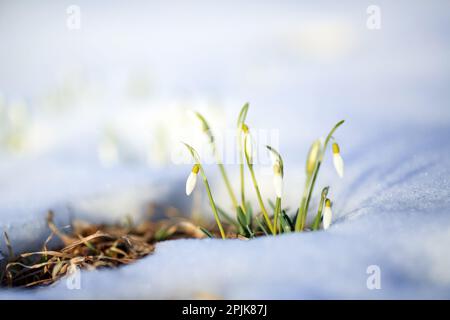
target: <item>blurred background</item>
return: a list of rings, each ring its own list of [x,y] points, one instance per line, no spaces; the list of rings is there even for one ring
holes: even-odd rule
[[[251,103],[249,121],[256,129],[277,130],[280,149],[292,169],[301,168],[310,142],[325,133],[340,119],[348,120],[341,134],[347,147],[343,154],[352,163],[352,148],[369,143],[374,133],[447,127],[450,123],[449,92],[450,62],[450,3],[446,1],[221,1],[62,1],[2,1],[0,6],[0,205],[3,211],[33,211],[37,207],[84,194],[107,191],[117,185],[123,186],[178,172],[184,177],[189,169],[174,162],[181,139],[198,145],[201,140],[186,111],[192,109],[202,111],[216,129],[233,128],[238,111],[247,100]]]

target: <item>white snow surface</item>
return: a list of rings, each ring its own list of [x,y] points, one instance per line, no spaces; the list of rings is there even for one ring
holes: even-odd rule
[[[54,286],[31,291],[5,290],[0,292],[0,298],[79,299],[134,298],[138,299],[195,298],[207,294],[225,298],[251,299],[316,298],[450,298],[450,257],[447,252],[450,239],[449,194],[450,145],[440,139],[450,132],[445,130],[429,134],[423,132],[413,133],[401,143],[392,135],[388,142],[382,137],[370,147],[362,147],[351,152],[355,155],[347,158],[348,174],[340,189],[333,193],[336,198],[335,212],[336,218],[329,231],[268,237],[247,241],[235,240],[185,240],[169,241],[158,244],[155,253],[132,265],[115,270],[81,271],[81,290],[68,290],[64,279]],[[381,273],[381,290],[369,290],[366,285],[368,266],[379,266]],[[183,189],[182,183],[173,186]],[[390,155],[389,160],[379,154]]]
[[[238,11],[223,3],[219,9],[204,4],[176,11],[160,3],[159,10],[148,10],[143,1],[137,8],[124,10],[113,4],[105,17],[103,7],[80,1],[87,21],[79,35],[58,29],[56,13],[60,8],[49,3],[32,11],[20,5],[6,5],[0,14],[0,37],[11,50],[0,51],[0,87],[7,97],[21,94],[35,107],[34,138],[45,127],[45,144],[32,145],[21,154],[12,154],[0,149],[0,230],[8,233],[15,253],[39,249],[49,233],[45,220],[47,210],[53,209],[58,226],[65,227],[75,218],[99,222],[120,222],[128,215],[137,221],[145,217],[145,205],[153,201],[189,212],[193,200],[184,195],[184,184],[191,166],[155,161],[158,148],[165,150],[161,159],[166,159],[180,139],[190,139],[191,131],[178,111],[197,106],[216,123],[232,127],[241,103],[250,99],[249,128],[279,129],[280,149],[285,161],[285,205],[295,209],[298,204],[304,177],[303,170],[306,153],[313,139],[322,136],[341,118],[347,121],[335,134],[345,162],[345,177],[339,180],[332,165],[331,152],[327,152],[312,207],[316,206],[319,188],[330,184],[333,203],[333,222],[329,230],[260,238],[248,241],[211,239],[166,241],[158,244],[153,254],[131,265],[113,270],[81,271],[81,289],[69,290],[64,279],[49,287],[32,290],[0,289],[0,299],[141,299],[200,298],[208,295],[228,299],[361,299],[450,298],[450,118],[448,18],[449,2],[434,1],[428,6],[408,1],[380,2],[384,19],[381,31],[368,31],[365,26],[365,7],[353,0],[337,6],[325,1],[314,5],[298,4],[294,1],[288,5],[268,4],[258,11],[251,2]],[[80,61],[89,81],[81,99],[72,103],[72,108],[56,116],[47,114],[37,93],[71,60]],[[134,67],[149,69],[160,93],[138,101],[117,93],[126,80],[125,70],[131,55]],[[124,160],[111,167],[102,166],[97,157],[98,142],[104,127],[115,128]],[[216,199],[225,209],[229,204],[225,189],[213,166],[206,166]],[[257,170],[265,199],[273,195],[270,170]],[[371,265],[380,267],[381,288],[370,290],[367,285]],[[33,44],[33,39],[40,39],[45,45],[37,47],[38,64],[19,54]],[[55,51],[54,42],[45,40],[49,30],[55,30],[58,59],[48,58],[46,53]],[[161,138],[161,132],[149,127],[161,127],[173,135],[156,147],[151,143]],[[183,33],[168,26],[166,21],[179,21],[183,26]],[[0,240],[0,261],[5,260],[8,251],[4,242]],[[34,28],[44,12],[49,12],[42,29]],[[43,74],[53,74],[31,85],[27,80]],[[86,50],[73,50],[73,36]],[[250,183],[246,189],[250,199],[256,200]],[[309,36],[317,27],[319,33],[310,44]],[[236,178],[237,166],[229,165],[231,176]],[[140,37],[143,29],[147,32],[145,44]],[[227,14],[232,14],[233,29],[226,18]],[[205,215],[211,216],[204,197]],[[102,19],[117,21],[108,26]],[[195,192],[203,192],[200,183]]]

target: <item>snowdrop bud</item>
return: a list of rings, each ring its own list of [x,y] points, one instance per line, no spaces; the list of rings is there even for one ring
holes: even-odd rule
[[[337,143],[333,143],[332,147],[333,155],[333,162],[336,170],[339,176],[342,178],[344,174],[344,163],[342,158],[340,154],[340,150],[338,145]]]
[[[328,229],[331,224],[332,218],[331,201],[327,198],[325,202],[325,207],[323,213],[323,227],[325,230]]]
[[[309,176],[314,171],[319,155],[321,147],[321,142],[320,140],[316,140],[311,146],[308,155],[306,165],[306,172]]]
[[[280,198],[282,197],[283,189],[283,180],[282,171],[279,164],[278,163],[274,165],[274,177],[273,179],[275,191],[277,197]]]
[[[199,170],[200,168],[198,164],[195,164],[193,167],[191,172],[186,182],[186,194],[189,196],[191,194],[195,187]]]
[[[244,131],[244,149],[246,156],[249,160],[249,163],[252,164],[253,162],[253,146],[251,136],[247,127],[247,132]]]

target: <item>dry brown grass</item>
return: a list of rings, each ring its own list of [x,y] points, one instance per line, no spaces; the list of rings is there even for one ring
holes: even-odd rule
[[[73,221],[71,233],[65,233],[58,229],[53,222],[53,213],[49,212],[47,220],[51,233],[44,243],[41,251],[20,254],[14,258],[13,249],[6,233],[5,236],[10,258],[7,265],[0,272],[0,284],[5,287],[34,287],[40,285],[50,285],[68,273],[71,268],[76,267],[83,269],[114,268],[132,263],[138,259],[150,254],[154,251],[155,243],[159,241],[184,238],[203,238],[207,236],[192,222],[175,214],[167,214],[167,218],[155,222],[145,221],[138,225],[134,226],[106,225],[97,225],[79,221]],[[60,239],[64,246],[58,250],[48,250],[48,245],[51,239],[56,236]]]

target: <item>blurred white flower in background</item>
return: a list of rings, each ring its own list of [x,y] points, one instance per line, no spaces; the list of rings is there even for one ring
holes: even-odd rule
[[[111,167],[119,163],[119,156],[118,143],[116,135],[113,129],[109,128],[106,128],[103,133],[98,146],[97,150],[98,158],[103,167]]]
[[[303,21],[287,34],[288,47],[290,47],[301,56],[325,62],[332,62],[341,58],[350,53],[356,41],[356,35],[354,29],[344,21],[338,20],[332,18],[324,20],[323,18],[315,17],[312,19]]]
[[[23,99],[18,98],[8,101],[4,97],[0,97],[0,147],[8,151],[17,153],[23,150],[26,146],[27,141],[26,139],[27,131],[29,127],[30,118],[29,111],[29,107]]]

